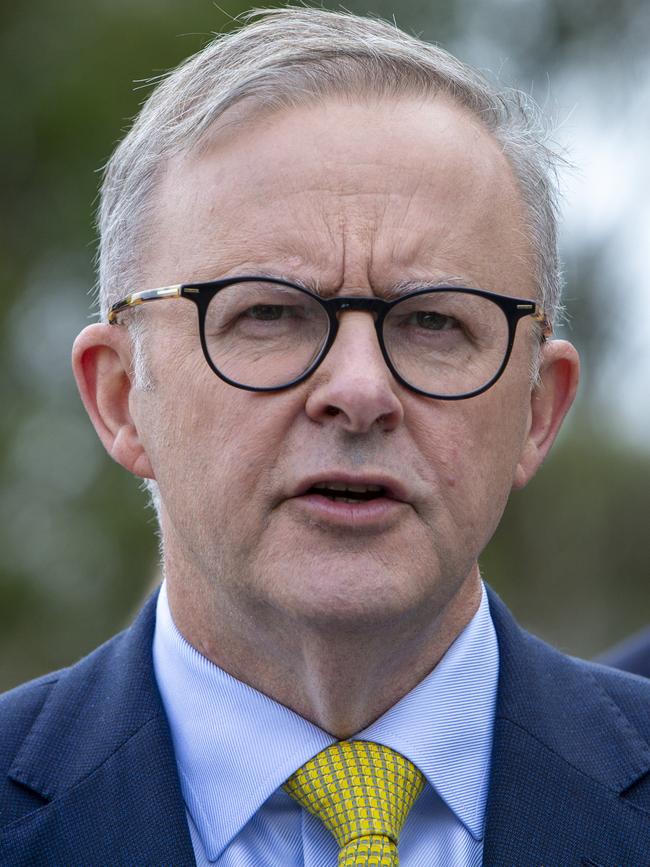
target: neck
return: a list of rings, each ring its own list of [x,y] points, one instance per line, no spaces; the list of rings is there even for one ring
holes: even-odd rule
[[[480,579],[477,566],[444,603],[404,614],[398,621],[377,623],[305,623],[272,611],[245,611],[219,596],[212,582],[189,582],[166,562],[166,573],[170,609],[177,628],[198,651],[230,674],[289,708],[339,739],[348,738],[368,726],[421,681],[436,665],[476,612],[481,600]]]

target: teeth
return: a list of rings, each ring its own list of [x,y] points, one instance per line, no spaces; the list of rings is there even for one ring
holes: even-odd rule
[[[357,493],[378,492],[382,490],[382,486],[374,485],[358,485],[335,482],[329,483],[319,483],[313,486],[314,488],[326,490],[341,491],[348,491]]]

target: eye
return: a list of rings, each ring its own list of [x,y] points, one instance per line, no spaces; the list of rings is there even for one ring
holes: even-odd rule
[[[280,320],[283,316],[287,314],[288,310],[286,306],[282,305],[260,304],[249,308],[244,311],[244,315],[249,318],[261,321],[275,321]]]
[[[415,313],[415,320],[418,326],[424,329],[432,331],[443,331],[456,329],[460,327],[458,321],[453,317],[432,311],[419,311]]]

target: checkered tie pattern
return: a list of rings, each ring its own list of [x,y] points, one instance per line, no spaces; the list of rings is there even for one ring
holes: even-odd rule
[[[390,748],[372,742],[360,741],[341,741],[328,747],[297,770],[283,786],[284,790],[306,810],[319,818],[334,836],[339,846],[338,867],[396,867],[399,863],[397,846],[402,828],[408,814],[424,785],[424,776],[410,761]]]

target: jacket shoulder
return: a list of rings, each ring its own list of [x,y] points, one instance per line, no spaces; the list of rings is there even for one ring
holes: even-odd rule
[[[11,741],[19,742],[38,715],[51,689],[67,669],[63,669],[43,676],[20,685],[10,690],[0,694],[0,758],[11,749]]]
[[[116,736],[131,723],[129,709],[136,705],[139,697],[147,694],[146,683],[151,680],[147,652],[150,647],[154,602],[148,604],[130,628],[116,635],[71,666],[50,673],[0,694],[0,826],[49,800],[59,786],[53,780],[63,781],[88,774],[95,765],[94,754],[101,754],[101,730],[97,724],[101,718]],[[49,772],[51,782],[45,783]]]
[[[610,722],[619,723],[624,720],[626,726],[633,730],[650,744],[650,679],[611,666],[598,661],[590,661],[565,654],[533,636],[528,635],[529,640],[536,645],[535,654],[540,665],[548,673],[549,683],[553,685],[557,695],[561,698],[565,684],[569,684],[573,689],[574,700],[579,696],[581,687],[584,707],[588,709],[591,705],[591,699],[596,695],[603,696],[614,712]],[[602,708],[596,703],[591,710],[602,713]]]
[[[650,679],[650,627],[647,627],[639,632],[606,651],[595,661],[645,677]]]
[[[3,825],[42,805],[43,800],[27,789],[16,785],[10,778],[9,772],[19,751],[21,746],[39,715],[52,689],[56,684],[62,672],[54,672],[19,686],[0,695],[0,820]]]
[[[484,850],[485,865],[520,864],[619,864],[650,865],[650,681],[563,654],[521,629],[495,594],[491,596],[491,608],[499,642],[500,669]]]
[[[194,861],[172,741],[153,670],[152,642],[155,619],[155,599],[153,595],[129,628],[74,665],[26,684],[0,696],[0,864],[21,867],[38,864],[50,867],[85,867],[108,864],[172,864],[187,867]]]
[[[581,660],[574,661],[591,674],[594,679],[621,711],[630,724],[646,738],[650,744],[650,680],[645,677],[595,662],[585,662]]]

